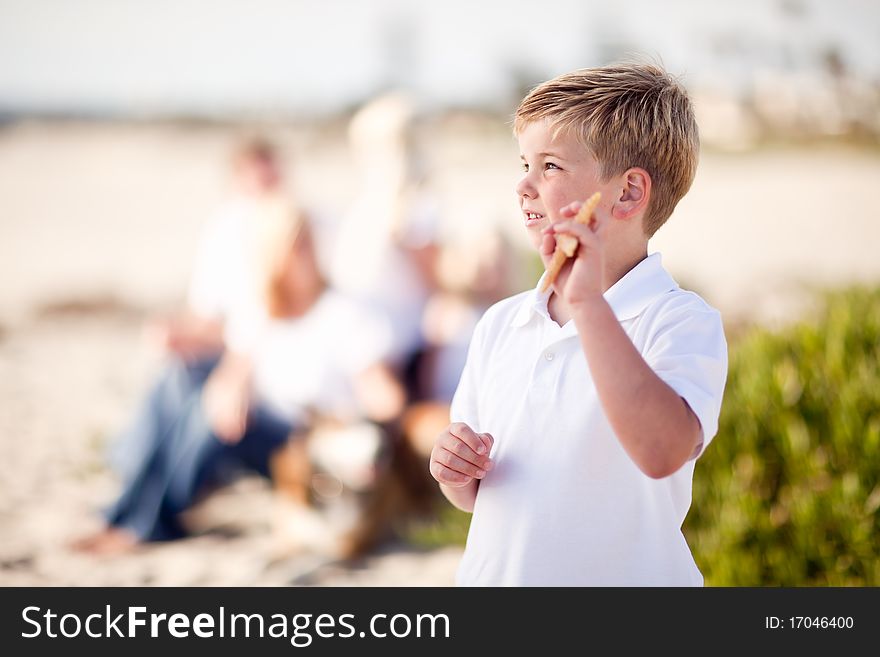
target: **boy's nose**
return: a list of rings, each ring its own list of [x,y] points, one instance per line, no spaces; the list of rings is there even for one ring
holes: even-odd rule
[[[518,198],[525,197],[535,199],[535,191],[528,174],[525,174],[518,182],[515,187],[515,192]]]

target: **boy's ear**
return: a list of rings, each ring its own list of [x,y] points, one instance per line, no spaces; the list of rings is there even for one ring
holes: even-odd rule
[[[612,207],[612,216],[617,219],[629,219],[643,214],[647,210],[650,199],[652,183],[650,175],[647,171],[639,167],[634,167],[627,170],[620,178],[619,192]]]

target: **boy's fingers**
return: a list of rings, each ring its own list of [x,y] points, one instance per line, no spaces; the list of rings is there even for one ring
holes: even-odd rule
[[[579,201],[575,201],[561,208],[560,209],[560,216],[565,217],[571,218],[575,216],[578,212],[583,204],[583,202]]]
[[[471,482],[473,478],[454,471],[448,468],[442,464],[436,461],[432,461],[431,466],[431,474],[437,481],[451,487],[461,487],[466,485]]]
[[[567,221],[558,223],[553,225],[553,230],[555,233],[568,234],[577,238],[579,242],[583,243],[590,244],[595,240],[595,232],[587,226],[577,222]]]
[[[450,424],[448,431],[451,435],[457,437],[467,445],[475,454],[480,455],[487,453],[481,441],[477,435],[468,425],[459,422]]]
[[[485,476],[487,471],[447,450],[440,449],[435,456],[435,461],[453,471],[475,478],[481,478]]]
[[[486,468],[490,460],[488,456],[488,448],[484,445],[483,441],[478,438],[477,439],[484,454],[478,454],[470,446],[459,439],[452,437],[452,439],[447,441],[441,441],[438,445],[439,448],[445,450],[474,465],[481,468]]]
[[[491,449],[494,444],[494,439],[492,435],[488,433],[480,433],[479,435],[481,440],[486,447],[488,453]]]

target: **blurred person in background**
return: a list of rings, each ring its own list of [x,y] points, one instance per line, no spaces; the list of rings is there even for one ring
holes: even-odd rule
[[[350,149],[360,174],[360,190],[336,230],[329,256],[329,273],[334,284],[385,314],[392,327],[393,344],[390,363],[407,391],[407,406],[399,424],[404,436],[426,464],[437,433],[448,424],[448,408],[464,365],[470,337],[481,312],[508,293],[510,250],[498,233],[474,235],[472,231],[454,243],[442,238],[440,204],[430,185],[428,161],[417,135],[418,115],[414,100],[402,92],[388,92],[369,101],[354,116],[347,127]]]
[[[74,548],[99,555],[126,551],[143,542],[175,539],[187,533],[178,516],[213,485],[223,483],[226,472],[244,467],[268,477],[271,457],[294,436],[306,430],[312,416],[333,416],[343,421],[365,417],[380,423],[399,415],[403,393],[383,363],[390,346],[389,331],[382,319],[328,287],[317,263],[312,234],[304,213],[278,198],[264,198],[239,235],[241,256],[253,265],[246,280],[231,282],[254,303],[231,304],[223,317],[222,344],[188,340],[186,349],[170,351],[179,355],[150,396],[136,424],[137,440],[126,443],[135,447],[123,472],[123,491],[106,514],[107,527],[72,544]],[[201,348],[211,343],[215,351]]]
[[[124,479],[143,460],[145,451],[150,449],[156,434],[164,431],[182,402],[208,375],[224,352],[226,323],[233,314],[242,317],[259,313],[260,301],[256,293],[258,285],[255,278],[258,269],[244,245],[264,204],[271,199],[281,198],[284,179],[281,160],[274,146],[265,139],[255,137],[242,140],[235,148],[229,162],[230,189],[227,197],[205,223],[198,240],[185,308],[155,319],[147,326],[146,335],[149,341],[167,354],[169,362],[141,409],[126,430],[111,443],[109,457],[112,465]]]
[[[284,179],[280,158],[274,146],[266,140],[254,138],[242,142],[234,152],[231,162],[231,195],[205,225],[200,236],[188,292],[187,308],[174,315],[157,320],[152,327],[153,335],[165,349],[189,362],[217,356],[223,350],[223,324],[229,316],[244,309],[252,311],[257,304],[252,293],[255,267],[248,261],[242,246],[256,214],[260,213],[266,199],[281,198]]]
[[[425,160],[417,144],[415,131],[416,113],[413,101],[406,95],[394,92],[380,96],[363,106],[352,118],[348,131],[350,149],[360,174],[360,187],[353,202],[335,230],[328,256],[330,279],[339,289],[360,299],[384,314],[392,327],[391,363],[406,386],[410,398],[418,394],[414,389],[419,354],[424,345],[421,321],[428,300],[437,287],[435,268],[438,251],[439,205],[427,188]]]
[[[422,345],[414,372],[414,392],[403,418],[404,433],[427,464],[437,434],[449,424],[449,408],[465,364],[472,334],[480,317],[492,304],[512,292],[514,262],[520,255],[498,229],[485,229],[476,233],[472,231],[441,244],[435,266],[436,287],[428,299],[421,319]]]

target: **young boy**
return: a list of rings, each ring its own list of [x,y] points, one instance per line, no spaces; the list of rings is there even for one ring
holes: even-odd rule
[[[687,93],[660,68],[642,63],[581,70],[551,80],[530,91],[516,112],[514,130],[519,142],[524,173],[516,188],[525,225],[546,267],[559,234],[577,237],[579,247],[546,294],[538,287],[502,301],[489,309],[476,327],[463,373],[451,407],[451,425],[436,439],[429,468],[445,496],[457,507],[473,513],[467,544],[457,578],[458,585],[581,586],[702,585],[702,578],[680,529],[690,504],[694,464],[716,432],[727,368],[727,348],[719,313],[694,293],[682,290],[662,267],[659,253],[647,256],[647,243],[691,186],[698,158],[698,131]],[[583,200],[601,192],[593,228],[572,221]]]

